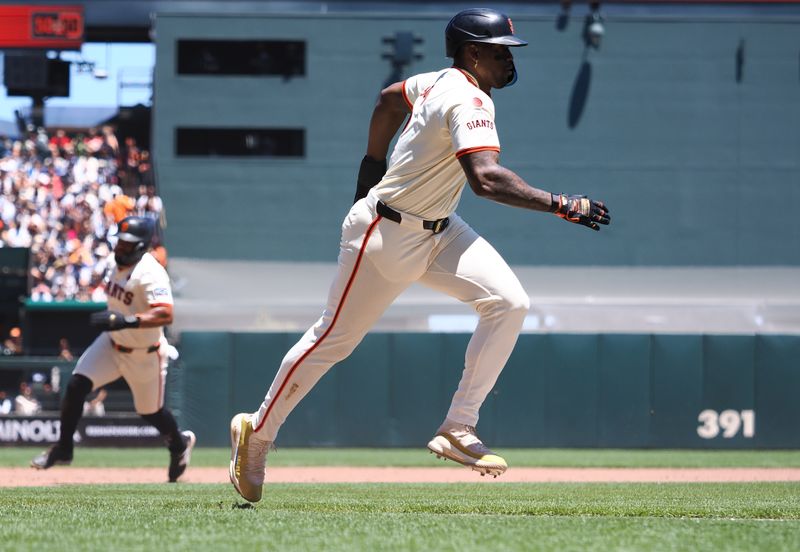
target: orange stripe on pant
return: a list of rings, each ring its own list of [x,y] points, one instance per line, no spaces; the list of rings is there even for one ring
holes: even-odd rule
[[[255,429],[256,433],[262,428],[269,416],[273,406],[281,395],[287,384],[296,370],[303,362],[326,338],[335,326],[337,320],[359,268],[361,261],[369,240],[374,230],[382,218],[379,214],[372,222],[368,228],[352,271],[344,290],[341,299],[331,322],[329,326],[321,337],[292,365],[283,382],[275,395],[272,399],[261,421]]]

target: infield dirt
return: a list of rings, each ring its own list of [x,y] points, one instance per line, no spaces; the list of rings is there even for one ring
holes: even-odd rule
[[[276,467],[267,469],[267,483],[443,483],[463,482],[472,483],[605,482],[654,482],[659,483],[710,482],[800,481],[800,468],[513,468],[498,478],[484,477],[465,468],[455,467],[422,468],[413,467]],[[99,468],[55,467],[48,470],[37,470],[27,467],[0,468],[0,487],[47,486],[70,484],[119,484],[158,483],[166,481],[166,468]],[[190,468],[180,480],[184,483],[228,483],[227,468]]]

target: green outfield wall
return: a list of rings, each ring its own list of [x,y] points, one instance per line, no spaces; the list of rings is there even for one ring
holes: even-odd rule
[[[800,336],[744,335],[704,335],[524,334],[482,409],[478,429],[487,442],[499,447],[568,447],[750,449],[800,448],[800,417]],[[326,374],[286,421],[276,444],[286,446],[423,447],[445,415],[461,373],[468,334],[391,334],[369,334],[351,356]],[[183,425],[196,431],[200,444],[224,446],[229,442],[228,421],[239,411],[256,411],[284,354],[300,334],[183,332],[180,345],[181,360],[171,374],[173,404]]]

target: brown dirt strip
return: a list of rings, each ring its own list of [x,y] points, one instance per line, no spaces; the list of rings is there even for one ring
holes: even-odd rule
[[[708,482],[800,481],[800,468],[512,468],[498,478],[482,477],[477,473],[461,467],[412,468],[384,467],[267,467],[267,483],[451,483],[455,482],[484,483],[599,482],[653,482],[657,483]],[[160,483],[166,481],[166,468],[100,468],[56,467],[42,471],[26,467],[0,468],[0,487],[45,486],[72,484],[101,484]],[[225,483],[229,482],[226,468],[190,468],[180,480],[185,483]]]

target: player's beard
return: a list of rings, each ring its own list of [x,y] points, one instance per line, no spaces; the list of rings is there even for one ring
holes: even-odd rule
[[[121,268],[127,268],[131,264],[129,258],[128,260],[127,255],[122,255],[115,253],[114,257],[115,259],[116,265]]]
[[[133,252],[126,254],[114,253],[115,261],[118,267],[127,268],[132,266],[139,262],[144,254],[145,250],[134,250]]]
[[[517,80],[517,73],[513,59],[511,59],[510,64],[510,70],[507,77],[506,83],[498,88],[504,88],[513,85]],[[493,57],[497,61],[506,61],[506,56],[502,54],[497,54]]]
[[[511,66],[511,70],[508,79],[507,83],[503,86],[503,88],[511,86],[517,82],[518,76],[514,63],[512,61]]]

